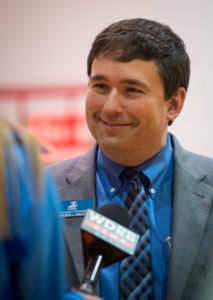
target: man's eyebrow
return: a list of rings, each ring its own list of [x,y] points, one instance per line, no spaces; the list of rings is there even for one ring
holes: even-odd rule
[[[105,75],[102,75],[96,74],[98,75],[94,75],[90,77],[90,80],[94,80],[92,81],[99,80],[107,80],[107,77],[103,76]]]
[[[142,81],[135,79],[125,79],[120,82],[128,84],[135,86],[140,86],[144,88],[149,88],[148,84]]]
[[[149,88],[149,85],[146,83],[142,81],[135,79],[126,78],[126,79],[121,80],[121,83],[128,84],[135,86],[139,86],[143,88]],[[97,81],[101,80],[108,81],[108,78],[106,76],[99,74],[95,74],[97,75],[94,75],[90,77],[90,81],[94,81],[98,80]]]

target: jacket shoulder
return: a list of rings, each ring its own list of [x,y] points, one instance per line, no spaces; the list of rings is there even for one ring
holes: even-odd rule
[[[55,163],[47,167],[46,168],[50,171],[54,178],[58,186],[61,187],[67,185],[69,178],[70,178],[72,173],[75,178],[82,176],[85,172],[88,167],[89,169],[94,167],[95,156],[96,152],[96,146],[93,147],[93,148],[86,153],[80,156],[74,157],[74,158]]]
[[[172,136],[172,140],[174,151],[174,158],[175,164],[184,168],[185,172],[190,172],[194,174],[196,177],[196,174],[205,174],[213,184],[213,158],[212,158],[195,153],[187,150],[182,147],[178,141],[174,136]]]

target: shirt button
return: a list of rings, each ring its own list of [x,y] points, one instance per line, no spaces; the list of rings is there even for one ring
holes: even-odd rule
[[[153,188],[151,188],[150,191],[151,194],[155,194],[155,189]]]
[[[111,194],[112,193],[116,190],[115,189],[113,186],[110,190]]]

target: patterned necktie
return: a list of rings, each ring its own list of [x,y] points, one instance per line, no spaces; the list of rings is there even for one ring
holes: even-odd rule
[[[121,180],[125,176],[129,179],[131,184],[125,201],[125,205],[128,210],[131,217],[130,229],[140,234],[140,237],[135,254],[126,258],[121,262],[120,269],[120,300],[134,300],[138,299],[142,300],[149,299],[154,299],[153,295],[152,284],[151,250],[150,249],[150,235],[149,224],[146,200],[146,188],[148,188],[149,180],[143,173],[136,169],[130,168],[126,168],[121,175]]]

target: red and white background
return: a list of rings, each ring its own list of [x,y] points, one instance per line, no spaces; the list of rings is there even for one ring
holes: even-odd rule
[[[84,113],[84,103],[88,80],[86,73],[86,62],[88,53],[95,35],[110,23],[122,19],[140,17],[148,18],[169,24],[185,41],[192,63],[191,68],[192,74],[188,94],[183,112],[170,129],[187,149],[212,157],[213,149],[213,120],[212,115],[213,107],[212,94],[213,62],[212,58],[213,48],[213,36],[211,32],[213,25],[212,13],[213,9],[213,1],[209,0],[200,1],[188,0],[171,1],[167,0],[162,1],[152,0],[148,1],[140,0],[125,1],[119,0],[100,1],[96,0],[85,1],[63,0],[32,0],[6,1],[0,0],[0,115],[26,128],[36,135],[44,148],[43,158],[48,163],[78,155],[86,151],[94,142],[87,128]]]

